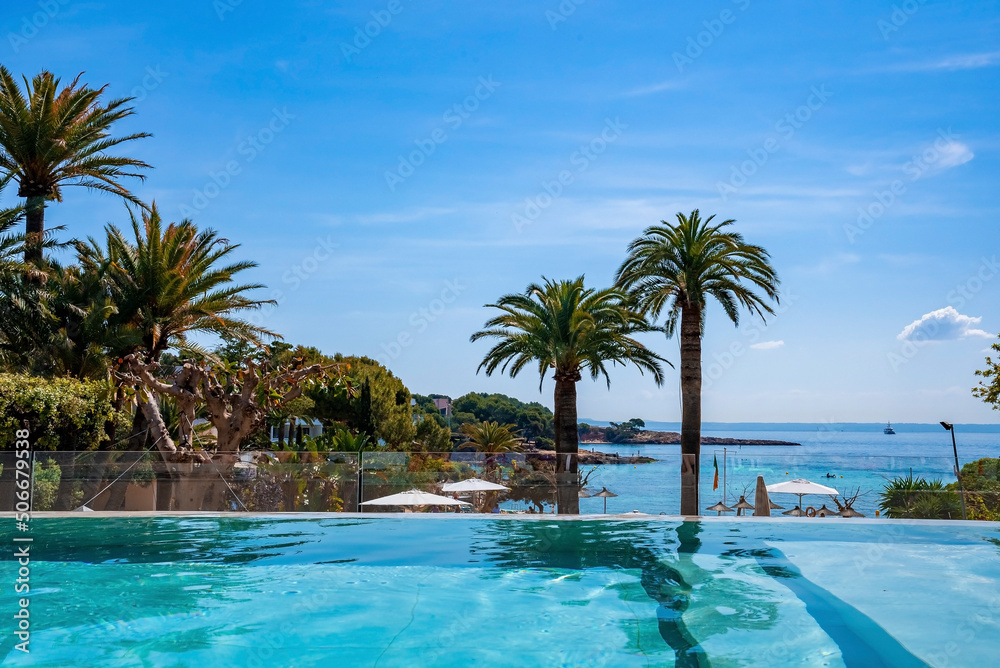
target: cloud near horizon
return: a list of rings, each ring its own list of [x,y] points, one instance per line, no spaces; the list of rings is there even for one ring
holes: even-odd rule
[[[974,317],[961,314],[952,306],[948,306],[925,314],[905,327],[897,336],[897,340],[916,342],[958,340],[972,337],[993,338],[992,334],[981,329],[973,327],[981,322],[982,317]]]
[[[753,344],[749,345],[751,349],[760,350],[771,350],[779,348],[785,345],[783,340],[772,340],[770,341],[766,341]]]

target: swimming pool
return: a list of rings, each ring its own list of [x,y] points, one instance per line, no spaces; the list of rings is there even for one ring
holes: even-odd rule
[[[31,604],[31,655],[16,651],[9,627],[3,630],[0,652],[6,666],[414,666],[521,665],[526,666],[991,665],[1000,645],[1000,525],[988,523],[910,523],[860,520],[726,519],[687,522],[664,518],[564,519],[449,516],[134,516],[124,517],[36,517],[32,523]],[[0,572],[6,593],[0,602],[0,618],[11,620],[17,604],[11,588],[19,568],[5,547]]]

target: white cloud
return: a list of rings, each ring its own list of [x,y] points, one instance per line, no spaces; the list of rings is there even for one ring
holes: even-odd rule
[[[896,338],[901,341],[921,342],[954,340],[974,337],[993,338],[993,334],[973,327],[980,323],[983,318],[969,316],[961,314],[951,305],[941,309],[927,313],[917,320],[907,325]]]
[[[951,141],[939,147],[935,146],[939,150],[940,156],[935,163],[942,170],[958,166],[966,163],[974,158],[974,154],[966,144],[955,141]]]
[[[871,161],[868,161],[862,164],[851,165],[845,166],[845,171],[854,176],[865,176],[871,174],[873,170],[873,165]]]
[[[623,95],[627,97],[648,95],[670,90],[674,90],[682,87],[683,82],[676,80],[668,80],[662,82],[638,88],[625,92]]]
[[[1000,51],[973,54],[964,54],[944,57],[938,60],[913,63],[907,63],[891,66],[887,68],[894,71],[917,72],[945,70],[949,71],[984,68],[1000,64]]]
[[[804,267],[799,267],[799,270],[807,274],[818,274],[820,275],[833,273],[842,267],[859,263],[862,259],[859,255],[852,253],[837,253],[833,255],[825,258],[820,261]]]
[[[432,207],[420,207],[404,211],[377,213],[357,216],[358,222],[362,224],[380,224],[403,223],[413,222],[427,218],[450,214],[456,211],[452,208]]]
[[[783,340],[772,340],[770,341],[764,341],[759,343],[751,344],[750,348],[758,350],[771,350],[779,348],[785,345]]]

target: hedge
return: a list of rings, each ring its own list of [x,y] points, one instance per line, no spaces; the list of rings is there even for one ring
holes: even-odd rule
[[[79,451],[97,449],[101,443],[108,439],[105,428],[106,423],[113,418],[121,419],[121,415],[116,416],[111,401],[111,388],[106,381],[84,381],[68,378],[45,379],[18,374],[0,374],[0,450],[13,450],[15,430],[23,428],[23,421],[28,419],[33,450]]]

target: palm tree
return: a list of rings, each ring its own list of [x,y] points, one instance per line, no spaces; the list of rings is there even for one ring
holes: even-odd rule
[[[770,255],[761,247],[745,243],[742,235],[728,229],[735,220],[713,223],[714,215],[702,220],[697,209],[688,216],[678,212],[676,224],[666,223],[650,227],[629,245],[627,258],[618,270],[617,283],[623,289],[628,290],[640,310],[656,321],[662,313],[666,316],[664,331],[672,337],[680,324],[680,343],[682,411],[682,430],[681,515],[699,515],[698,474],[700,464],[701,420],[701,340],[704,329],[707,300],[711,296],[721,304],[726,315],[738,326],[740,306],[760,317],[775,313],[764,297],[778,302],[778,277],[770,263]]]
[[[520,449],[520,445],[514,424],[501,425],[497,422],[485,421],[480,423],[471,423],[462,425],[460,431],[467,436],[479,452],[490,454],[497,454],[507,452],[515,452]]]
[[[508,294],[489,306],[503,313],[487,321],[485,329],[472,335],[471,342],[486,337],[500,339],[486,355],[478,369],[490,375],[498,369],[514,378],[530,363],[537,362],[541,388],[548,370],[552,369],[555,382],[554,399],[554,415],[558,506],[561,513],[577,513],[579,505],[576,482],[578,445],[576,384],[582,377],[582,370],[588,370],[593,380],[603,376],[610,385],[606,364],[633,364],[643,371],[649,371],[658,385],[663,382],[661,363],[666,361],[632,338],[633,334],[655,330],[644,317],[630,307],[626,295],[618,289],[587,289],[582,276],[574,280],[555,281],[544,279],[544,285],[530,284],[523,294]]]
[[[208,354],[186,339],[191,332],[206,332],[259,344],[263,338],[279,338],[275,333],[236,317],[274,301],[250,298],[247,292],[264,287],[259,284],[236,284],[234,275],[258,265],[251,261],[236,261],[222,265],[239,246],[219,237],[214,230],[200,231],[188,220],[164,226],[154,202],[149,211],[143,211],[140,219],[132,212],[131,221],[134,240],[128,238],[115,226],[108,226],[105,247],[92,238],[80,246],[81,261],[110,267],[110,290],[117,308],[110,321],[128,323],[139,331],[142,343],[131,352],[140,351],[151,361],[156,361],[167,348],[177,345]]]
[[[107,154],[108,150],[127,142],[150,136],[146,133],[134,133],[118,137],[111,137],[110,129],[113,124],[133,113],[133,108],[126,105],[134,98],[119,98],[102,105],[101,97],[106,87],[92,89],[79,83],[79,75],[69,86],[59,89],[60,80],[44,70],[30,82],[25,78],[23,91],[7,69],[0,65],[0,169],[19,183],[18,196],[25,198],[26,227],[25,262],[41,261],[45,203],[50,200],[61,201],[61,188],[65,185],[75,185],[110,192],[140,206],[141,202],[119,182],[124,177],[145,178],[139,170],[151,167],[141,160]]]

